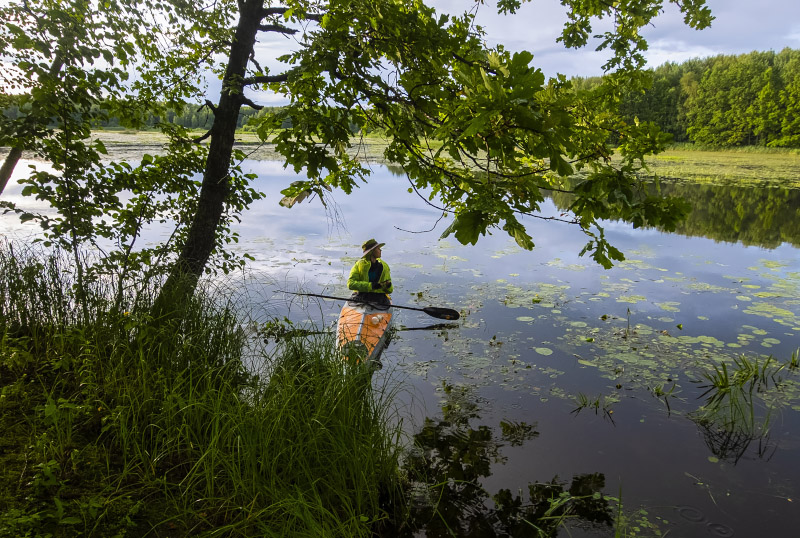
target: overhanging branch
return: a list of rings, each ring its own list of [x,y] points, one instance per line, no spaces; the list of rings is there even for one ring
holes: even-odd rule
[[[296,29],[289,28],[285,26],[276,24],[263,24],[258,26],[259,31],[266,32],[280,33],[288,35],[296,34],[299,31]]]
[[[288,79],[291,71],[277,75],[265,75],[250,77],[243,79],[242,84],[244,86],[248,86],[256,84],[265,84],[281,82],[286,82]]]
[[[193,137],[192,142],[197,143],[199,143],[206,139],[210,137],[212,133],[212,130],[208,130],[206,133],[199,137],[194,138]]]
[[[270,16],[283,15],[291,9],[287,7],[269,7],[271,8],[266,8],[261,11],[260,15],[262,19]],[[311,20],[317,22],[321,22],[323,14],[315,13],[300,13],[300,18]]]
[[[250,99],[246,97],[242,94],[240,98],[242,104],[243,104],[247,105],[256,110],[260,110],[264,107],[255,103]]]

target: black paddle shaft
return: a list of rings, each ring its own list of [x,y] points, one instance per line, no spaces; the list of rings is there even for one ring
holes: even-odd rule
[[[420,311],[438,319],[451,320],[458,320],[460,316],[459,312],[453,309],[441,307],[426,307],[422,308],[390,304],[389,307],[411,310]],[[365,304],[374,304],[369,301],[317,294],[309,293],[286,292],[296,295],[348,301]]]

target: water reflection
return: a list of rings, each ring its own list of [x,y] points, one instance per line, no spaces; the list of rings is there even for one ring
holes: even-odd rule
[[[731,186],[684,182],[671,182],[660,186],[664,194],[683,197],[694,207],[688,218],[678,225],[676,232],[684,235],[704,237],[720,241],[772,248],[785,243],[800,247],[800,189],[768,188],[760,186]]]
[[[675,233],[692,237],[703,237],[719,241],[774,249],[784,243],[800,247],[800,189],[766,187],[762,185],[751,185],[743,186],[701,183],[688,181],[671,180],[667,182],[649,184],[649,195],[659,192],[663,195],[683,198],[692,208],[688,217],[677,225]],[[561,210],[566,210],[574,199],[570,194],[552,193],[551,197]]]
[[[776,452],[777,446],[770,438],[771,425],[786,398],[787,389],[796,385],[795,378],[797,367],[795,362],[780,363],[771,357],[761,359],[743,356],[735,358],[730,369],[725,362],[704,373],[707,383],[703,388],[708,389],[700,396],[706,400],[699,409],[687,415],[696,424],[708,448],[715,457],[736,464],[753,446],[755,455],[760,459],[769,460]]]
[[[441,420],[426,418],[422,427],[414,436],[414,447],[405,464],[407,475],[414,486],[411,490],[409,527],[399,533],[410,536],[421,533],[428,537],[473,536],[487,537],[496,536],[533,537],[556,536],[569,519],[569,526],[610,525],[613,520],[610,499],[604,496],[605,478],[600,472],[577,475],[568,483],[555,477],[548,482],[528,483],[526,496],[521,490],[516,494],[504,487],[492,495],[482,486],[482,480],[491,475],[493,465],[504,464],[506,460],[502,453],[503,446],[520,446],[540,436],[536,425],[522,422],[501,421],[499,437],[488,425],[471,426],[471,421],[480,419],[478,411],[480,407],[469,387],[455,387],[444,384],[442,390],[444,396]]]

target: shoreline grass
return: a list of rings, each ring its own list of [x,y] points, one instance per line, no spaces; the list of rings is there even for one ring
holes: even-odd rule
[[[287,342],[269,358],[269,376],[252,374],[241,361],[242,340],[248,337],[236,315],[208,293],[200,294],[177,320],[170,322],[148,318],[146,305],[113,314],[105,310],[103,283],[85,293],[88,317],[82,317],[64,261],[5,250],[0,254],[0,426],[5,431],[0,457],[2,488],[0,495],[0,536],[146,536],[369,536],[393,519],[400,504],[397,431],[386,427],[391,394],[372,390],[369,370],[341,361],[330,341],[322,339]]]

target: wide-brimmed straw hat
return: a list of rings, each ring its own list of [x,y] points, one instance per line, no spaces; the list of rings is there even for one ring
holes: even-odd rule
[[[362,244],[362,257],[368,256],[374,249],[383,247],[386,243],[379,243],[374,239],[370,239]]]

